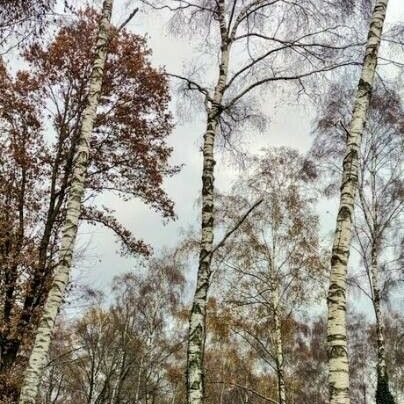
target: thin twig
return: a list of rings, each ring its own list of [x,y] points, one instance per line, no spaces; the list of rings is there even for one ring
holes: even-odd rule
[[[344,130],[346,132],[347,136],[350,136],[351,135],[348,129],[347,129],[342,121],[339,122],[341,126]]]
[[[220,381],[213,381],[208,383],[215,384],[222,384],[232,386],[243,389],[244,390],[250,392],[260,398],[266,401],[270,402],[274,404],[279,404],[278,401],[272,399],[267,397],[252,389],[246,386],[241,385],[237,383],[226,382]]]
[[[209,102],[213,102],[213,99],[210,97],[209,92],[207,88],[205,88],[196,82],[186,77],[177,74],[169,73],[167,71],[166,75],[170,77],[176,78],[186,82],[188,84],[188,88],[191,90],[196,90],[203,94]],[[194,85],[194,88],[190,87]]]

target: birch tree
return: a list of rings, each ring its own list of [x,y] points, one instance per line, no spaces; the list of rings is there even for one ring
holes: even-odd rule
[[[44,44],[39,41],[30,44],[20,55],[25,65],[15,73],[4,63],[0,63],[0,159],[0,401],[17,394],[26,360],[50,284],[60,248],[61,229],[66,213],[66,199],[72,173],[72,160],[77,148],[80,126],[85,108],[100,14],[91,8],[86,8],[59,27],[52,40]],[[168,110],[169,95],[168,82],[163,71],[150,63],[150,51],[144,38],[111,25],[112,37],[108,44],[108,54],[102,91],[92,136],[85,188],[85,202],[80,215],[80,222],[103,228],[115,235],[117,255],[148,256],[152,248],[117,219],[114,207],[116,200],[141,201],[159,215],[170,220],[174,217],[173,203],[162,188],[163,179],[178,172],[178,167],[168,164],[172,149],[166,143],[172,129],[172,118]],[[80,260],[80,254],[76,254],[76,263]],[[105,202],[106,193],[109,201]]]
[[[262,124],[262,116],[253,95],[261,86],[289,81],[296,84],[301,92],[308,91],[304,84],[309,78],[350,64],[354,60],[351,53],[341,52],[355,49],[357,44],[340,42],[340,36],[343,31],[349,36],[349,30],[341,27],[334,29],[336,23],[346,16],[337,3],[330,8],[330,2],[308,1],[292,3],[286,1],[256,0],[243,1],[231,0],[189,2],[185,1],[168,1],[163,4],[143,1],[156,9],[170,10],[175,13],[170,25],[174,31],[185,36],[192,32],[203,37],[204,58],[213,68],[204,78],[200,68],[190,68],[191,73],[184,75],[170,74],[184,84],[182,88],[188,96],[195,94],[197,100],[204,106],[205,122],[202,151],[203,159],[201,201],[201,237],[198,269],[195,293],[190,314],[189,326],[187,375],[188,403],[196,404],[204,402],[203,362],[206,333],[206,307],[211,275],[211,264],[214,239],[214,199],[215,145],[220,144],[229,145],[236,129],[244,130],[246,124]],[[208,79],[211,72],[215,78],[211,84]],[[353,6],[344,10],[352,11]]]
[[[329,376],[330,404],[349,404],[349,376],[346,331],[346,280],[347,266],[353,229],[353,215],[355,196],[358,185],[361,139],[372,92],[383,25],[388,1],[384,0],[378,0],[375,5],[370,24],[365,56],[360,79],[358,85],[350,124],[347,135],[345,157],[344,156],[339,208],[332,250],[330,280],[328,296],[328,329],[327,333],[329,364]]]
[[[266,150],[264,156],[248,163],[252,171],[237,183],[231,196],[221,199],[219,211],[224,220],[234,220],[240,207],[246,205],[246,198],[262,197],[264,201],[250,216],[242,226],[230,244],[224,258],[224,267],[231,272],[226,300],[244,319],[239,334],[259,352],[264,352],[264,362],[271,363],[275,372],[278,386],[277,402],[284,404],[290,400],[290,394],[287,390],[289,379],[287,367],[290,360],[285,358],[284,333],[288,318],[294,315],[316,297],[315,292],[316,288],[321,290],[321,283],[325,277],[318,236],[318,221],[313,208],[316,201],[316,194],[309,184],[316,176],[310,164],[294,150],[283,148]],[[311,280],[318,278],[318,283]],[[240,194],[248,196],[240,198]]]
[[[57,314],[62,304],[69,278],[80,213],[89,154],[90,142],[104,74],[104,68],[106,60],[113,0],[105,0],[103,4],[102,16],[100,22],[95,54],[90,81],[86,108],[84,110],[77,150],[74,161],[74,166],[67,198],[66,218],[63,226],[61,246],[59,253],[59,261],[54,273],[51,287],[45,302],[41,320],[37,332],[22,386],[19,400],[20,404],[35,403],[36,398],[48,352],[51,338]]]
[[[379,347],[378,364],[378,384],[383,393],[377,393],[378,399],[389,396],[386,370],[384,354],[383,321],[382,300],[387,301],[390,293],[400,280],[399,245],[401,241],[397,235],[402,223],[403,200],[402,195],[402,160],[403,142],[401,134],[403,125],[401,100],[393,85],[380,82],[376,87],[370,104],[366,127],[364,130],[361,150],[354,233],[353,246],[361,258],[364,271],[349,276],[348,281],[358,288],[371,300],[375,314],[376,326],[378,330],[377,343]],[[349,102],[352,92],[346,85],[336,84],[330,94],[323,111],[317,129],[317,136],[312,150],[316,159],[325,163],[327,173],[332,175],[328,178],[338,178],[341,174],[338,163],[342,157],[342,143],[346,136],[345,124],[348,114]],[[330,181],[326,187],[331,194],[336,182]],[[364,285],[363,276],[369,280],[369,288]],[[340,128],[336,132],[335,127],[336,121]]]
[[[398,229],[402,224],[403,201],[402,164],[402,154],[404,150],[404,145],[400,131],[404,123],[402,119],[403,113],[399,99],[392,94],[383,101],[376,93],[375,102],[383,110],[382,114],[385,119],[381,120],[379,114],[369,119],[375,125],[368,125],[369,136],[365,136],[363,151],[359,176],[359,184],[358,188],[360,217],[355,226],[359,248],[369,282],[371,299],[375,316],[377,336],[377,379],[376,404],[394,403],[393,397],[390,392],[386,365],[384,333],[384,318],[382,308],[382,301],[388,299],[388,295],[399,279],[399,266],[394,249],[397,245],[394,241]],[[382,121],[391,121],[383,128],[379,126]]]

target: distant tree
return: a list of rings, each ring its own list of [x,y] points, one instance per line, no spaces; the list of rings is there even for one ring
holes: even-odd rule
[[[373,402],[370,397],[374,396],[375,388],[375,366],[376,358],[374,344],[369,340],[372,333],[372,327],[367,318],[366,314],[354,311],[355,312],[348,312],[348,343],[349,355],[350,385],[350,400],[354,403],[366,403]]]
[[[396,403],[400,403],[404,398],[404,336],[403,332],[404,326],[404,319],[401,311],[394,312],[388,312],[385,316],[385,321],[384,334],[386,343],[385,346],[385,351],[386,363],[388,371],[391,395],[393,395]],[[372,337],[372,341],[376,340]]]
[[[325,268],[318,236],[318,218],[314,213],[316,194],[309,184],[316,178],[316,173],[300,154],[292,149],[281,148],[265,150],[263,155],[249,162],[250,172],[246,173],[235,185],[232,194],[221,197],[218,206],[218,213],[225,223],[231,222],[254,198],[263,198],[263,203],[254,210],[234,235],[223,258],[223,269],[230,270],[228,292],[225,300],[232,305],[242,319],[238,333],[262,355],[262,361],[275,370],[278,387],[277,401],[281,404],[289,402],[287,367],[289,363],[295,361],[293,357],[285,358],[284,338],[296,314],[321,294],[321,286],[325,278]]]
[[[317,318],[312,318],[309,320],[305,317],[300,321],[296,321],[296,324],[289,355],[292,359],[289,364],[292,368],[293,379],[288,383],[290,384],[290,403],[314,404],[324,404],[328,403],[328,399],[327,378],[328,374],[327,369],[327,353],[324,341],[326,337],[326,321],[322,315]]]
[[[182,302],[186,291],[182,272],[185,266],[176,254],[169,253],[152,260],[143,268],[137,268],[135,273],[127,273],[116,278],[113,284],[113,300],[110,305],[93,292],[87,304],[92,305],[72,321],[61,321],[55,334],[41,390],[39,404],[70,404],[79,403],[118,404],[130,402],[136,397],[139,404],[182,404],[187,397],[183,370],[186,365],[185,337],[187,314]],[[240,309],[231,302],[223,300],[223,282],[214,289],[215,298],[211,297],[208,303],[208,328],[206,358],[206,399],[208,404],[274,404],[278,402],[278,385],[274,358],[273,341],[261,338],[262,345],[253,342],[252,336],[262,336],[271,330],[271,324],[263,318],[265,313],[258,313],[251,304],[243,307],[251,316],[240,316]],[[326,316],[301,315],[295,311],[296,315],[290,314],[282,320],[282,339],[285,363],[287,402],[294,404],[324,404],[328,403],[327,374],[327,350],[324,341],[326,334]],[[351,399],[354,404],[371,403],[376,386],[376,328],[365,315],[355,312],[349,314],[349,334]],[[402,341],[402,315],[395,313],[386,317],[385,337],[386,345],[386,361],[391,380],[392,391],[398,403],[404,392],[402,365],[403,358]],[[243,327],[254,334],[241,334]],[[254,319],[258,319],[255,329],[250,326]]]
[[[53,342],[51,359],[44,380],[41,398],[43,404],[70,402],[108,404],[119,404],[127,402],[146,403],[154,402],[169,403],[164,399],[172,393],[170,378],[172,369],[176,364],[176,356],[183,346],[184,336],[176,326],[178,313],[182,308],[180,300],[184,283],[184,279],[178,267],[178,262],[170,257],[166,256],[150,261],[145,269],[138,268],[138,273],[127,273],[115,278],[112,288],[114,299],[111,307],[94,306],[88,310],[67,329],[60,328],[63,342]]]
[[[225,404],[235,403],[239,404],[247,402],[260,403],[274,402],[271,398],[277,389],[276,377],[265,373],[258,370],[259,355],[249,346],[233,331],[235,326],[239,322],[237,312],[229,306],[224,305],[222,301],[211,298],[208,304],[208,339],[209,343],[206,355],[207,399],[207,403],[212,404],[216,403]],[[216,354],[221,351],[221,355]]]

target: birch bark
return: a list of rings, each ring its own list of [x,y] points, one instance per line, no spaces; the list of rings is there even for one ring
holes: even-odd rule
[[[280,305],[279,286],[274,265],[275,249],[275,245],[273,244],[270,262],[270,276],[272,287],[272,309],[274,321],[275,354],[276,369],[278,385],[278,400],[279,404],[286,404],[286,388],[284,374],[284,359],[282,335],[280,313]]]
[[[286,388],[284,374],[284,363],[283,346],[281,330],[281,324],[278,309],[275,305],[274,312],[275,334],[276,356],[276,363],[278,383],[278,400],[279,404],[286,404]]]
[[[221,40],[221,50],[218,80],[214,92],[213,101],[207,113],[207,128],[204,136],[203,153],[202,198],[201,246],[199,256],[199,262],[196,287],[189,322],[187,357],[187,404],[202,404],[204,399],[204,374],[203,363],[206,334],[206,310],[208,291],[210,286],[214,223],[214,147],[215,139],[218,133],[220,110],[227,79],[229,62],[230,42],[228,38],[227,29],[224,16],[224,0],[219,0],[218,5],[218,15],[220,20]]]
[[[377,250],[376,246],[373,246],[371,253],[371,278],[372,288],[373,302],[376,320],[377,338],[377,367],[378,377],[385,377],[386,373],[386,367],[384,351],[383,323],[381,308],[380,304],[381,304],[380,286],[378,269]]]
[[[369,210],[363,190],[363,179],[359,187],[359,198],[366,223],[369,229],[369,236],[371,240],[370,259],[370,263],[367,267],[367,271],[371,290],[371,297],[375,315],[376,331],[377,360],[376,365],[377,383],[376,392],[376,404],[394,404],[394,399],[389,389],[387,367],[386,369],[384,334],[384,325],[383,316],[381,308],[381,291],[379,265],[380,242],[382,238],[383,231],[379,230],[387,224],[381,225],[378,219],[378,206],[380,202],[377,200],[376,179],[376,169],[377,165],[376,156],[373,154],[370,171],[371,175],[370,181],[371,201],[371,212]],[[369,257],[365,256],[365,260]]]
[[[66,219],[63,227],[60,251],[60,261],[55,270],[53,282],[44,306],[42,317],[39,325],[34,344],[25,373],[19,400],[19,404],[34,404],[37,396],[43,370],[49,349],[50,341],[56,317],[63,301],[65,290],[69,280],[72,259],[83,195],[89,151],[89,144],[98,105],[104,72],[104,68],[107,55],[107,45],[109,37],[113,0],[104,0],[96,46],[95,54],[89,86],[89,92],[86,106],[83,117],[78,147],[75,158],[70,188],[68,193],[67,202]]]
[[[340,203],[337,217],[331,261],[330,282],[327,301],[328,305],[328,313],[327,334],[329,366],[329,388],[330,404],[349,404],[349,385],[348,362],[346,331],[346,276],[350,245],[352,237],[354,202],[358,184],[359,160],[362,134],[372,91],[382,31],[387,8],[388,0],[377,0],[371,19],[361,77],[358,84],[349,132],[347,139],[346,150],[343,165],[343,171],[340,196]]]
[[[384,325],[381,307],[381,292],[379,276],[377,240],[374,240],[371,251],[371,258],[370,273],[372,293],[373,303],[376,321],[376,329],[377,337],[376,335],[377,355],[377,377],[376,400],[376,404],[394,404],[394,399],[389,389],[388,380],[388,376],[386,367],[384,333]]]

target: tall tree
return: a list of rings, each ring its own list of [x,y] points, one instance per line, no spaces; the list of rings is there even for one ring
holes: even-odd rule
[[[324,267],[318,236],[318,219],[314,212],[316,197],[314,190],[310,189],[310,182],[317,178],[312,166],[294,149],[280,148],[265,151],[264,155],[248,163],[251,171],[235,184],[233,195],[222,198],[218,210],[220,216],[229,221],[234,219],[241,207],[249,204],[248,198],[263,198],[263,203],[253,211],[240,228],[229,245],[224,261],[232,271],[227,299],[244,319],[239,332],[260,352],[266,351],[265,361],[272,364],[275,371],[278,387],[277,401],[281,404],[289,402],[287,367],[288,360],[285,356],[284,339],[289,317],[293,317],[316,297],[314,290],[321,290],[321,283],[324,279]]]
[[[253,96],[254,91],[266,84],[290,81],[297,83],[299,90],[306,91],[305,80],[316,74],[326,72],[351,63],[354,59],[341,51],[355,48],[356,44],[335,44],[336,31],[331,28],[339,20],[344,18],[354,7],[345,8],[342,13],[338,1],[329,9],[331,3],[320,0],[295,3],[267,0],[251,0],[243,1],[231,0],[187,2],[167,0],[164,4],[144,1],[155,8],[175,10],[172,25],[176,31],[183,32],[183,28],[203,36],[204,50],[210,55],[213,68],[214,83],[210,84],[202,77],[198,77],[198,71],[187,76],[173,75],[184,83],[184,91],[197,93],[205,109],[206,118],[202,149],[203,159],[201,201],[201,236],[196,287],[189,320],[187,380],[188,404],[201,404],[204,397],[203,363],[206,334],[206,308],[211,277],[211,265],[214,237],[214,188],[215,146],[219,143],[230,145],[230,139],[236,130],[247,123],[262,123],[262,117]]]
[[[383,26],[387,8],[388,0],[378,0],[375,5],[370,24],[366,49],[361,75],[355,96],[355,100],[350,124],[347,135],[340,194],[340,202],[337,217],[331,260],[330,284],[328,294],[328,310],[327,335],[329,362],[329,376],[330,404],[349,404],[349,375],[346,330],[346,282],[347,266],[353,229],[353,215],[355,199],[358,183],[361,147],[361,140],[372,92]]]
[[[84,185],[89,157],[90,143],[104,76],[104,70],[107,54],[111,15],[112,15],[113,0],[105,0],[103,4],[102,15],[100,20],[94,60],[90,80],[86,106],[83,113],[80,134],[78,138],[78,145],[73,162],[73,170],[67,195],[66,210],[66,216],[64,220],[59,255],[59,260],[53,275],[52,284],[45,302],[42,314],[22,386],[19,400],[19,404],[31,404],[35,403],[44,367],[48,353],[51,338],[57,314],[61,307],[68,282],[72,263],[73,252],[81,210],[82,199],[84,194]]]
[[[403,126],[403,114],[400,97],[395,89],[385,83],[380,83],[375,89],[370,105],[366,126],[364,130],[361,148],[358,189],[354,227],[354,245],[359,253],[365,270],[349,277],[372,301],[378,333],[377,339],[378,349],[378,377],[377,402],[383,402],[389,395],[384,350],[382,299],[388,300],[389,294],[400,279],[399,256],[400,240],[397,235],[402,222],[403,201],[402,196],[403,189],[402,180],[402,162],[403,140],[401,135]],[[341,145],[346,136],[345,121],[348,115],[349,101],[353,93],[345,84],[335,84],[322,111],[317,129],[317,133],[312,152],[317,161],[325,162],[325,167],[329,178],[338,178],[341,173],[337,166],[343,153]],[[328,192],[332,191],[336,183],[332,180],[327,184]],[[363,275],[369,279],[369,288],[365,288],[362,280]],[[340,130],[335,130],[335,124],[340,125]]]
[[[385,99],[376,94],[374,102],[383,112],[372,117],[370,110],[370,124],[367,129],[370,136],[365,136],[365,140],[362,154],[358,190],[360,211],[362,215],[361,220],[356,227],[357,231],[357,238],[366,272],[368,276],[371,293],[371,299],[375,315],[377,335],[377,377],[376,404],[394,404],[393,396],[390,394],[385,354],[384,327],[384,318],[382,308],[383,296],[387,298],[391,288],[396,284],[398,280],[396,276],[398,267],[394,254],[394,248],[389,248],[389,243],[394,242],[396,230],[400,225],[404,204],[403,196],[402,163],[402,153],[404,149],[404,144],[401,134],[404,127],[403,112],[399,97],[393,91]],[[377,126],[385,122],[384,128]]]
[[[0,140],[1,160],[0,229],[0,301],[1,305],[0,352],[0,396],[19,384],[19,380],[39,317],[50,285],[60,246],[60,229],[66,214],[66,197],[72,174],[72,160],[77,148],[79,133],[87,96],[99,16],[93,9],[87,9],[62,26],[49,44],[34,43],[22,54],[30,69],[18,71],[14,77],[1,65],[0,123],[3,136]],[[102,93],[92,135],[87,177],[85,183],[85,201],[79,221],[105,227],[115,233],[121,246],[121,253],[147,255],[151,249],[117,220],[111,205],[102,206],[98,197],[106,194],[126,200],[138,199],[166,218],[173,218],[173,204],[162,188],[163,178],[179,171],[167,163],[172,150],[165,142],[172,129],[172,120],[168,110],[169,95],[167,81],[162,71],[151,66],[149,59],[150,52],[143,38],[111,26],[112,36],[108,44],[109,57],[106,62],[104,83],[101,88]]]

